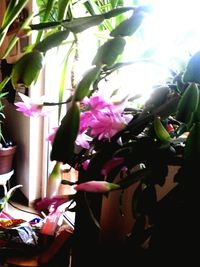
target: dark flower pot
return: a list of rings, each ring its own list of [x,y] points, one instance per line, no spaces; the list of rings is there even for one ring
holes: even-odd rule
[[[4,174],[10,172],[13,168],[13,160],[16,152],[17,146],[11,146],[7,148],[4,148],[0,149],[0,174]]]

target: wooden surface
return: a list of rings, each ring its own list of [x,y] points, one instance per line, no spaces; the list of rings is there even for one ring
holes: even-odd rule
[[[17,266],[32,267],[36,267],[40,266],[38,264],[38,256],[34,256],[29,258],[27,256],[26,258],[20,257],[21,258],[15,257],[7,259],[6,264],[9,266],[7,267]]]

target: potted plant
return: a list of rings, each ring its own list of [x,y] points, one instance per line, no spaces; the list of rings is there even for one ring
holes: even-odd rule
[[[9,74],[2,78],[2,72],[1,72],[0,89],[0,161],[0,174],[4,174],[10,172],[13,168],[13,159],[16,152],[16,146],[12,140],[8,137],[4,126],[5,117],[4,110],[4,98],[6,98],[8,93],[4,90],[6,85],[10,80]],[[2,47],[9,29],[13,24],[20,13],[28,2],[29,1],[19,1],[13,5],[12,1],[9,1],[9,3],[2,3],[2,7],[7,4],[6,10],[2,18],[0,32],[0,49]],[[18,38],[14,35],[10,42],[7,46],[3,54],[1,49],[1,57],[0,55],[1,63],[1,71],[2,69],[3,61],[10,52],[18,40]],[[19,25],[22,27],[24,25]]]
[[[5,136],[4,134],[4,125],[5,116],[3,110],[4,112],[4,106],[2,102],[5,97],[7,93],[1,91],[0,89],[0,175],[3,174],[11,172],[13,169],[13,161],[16,151],[16,145],[12,142],[14,141],[9,140],[5,133]],[[1,84],[1,85],[5,86],[5,82],[4,80]]]
[[[136,100],[126,97],[117,102],[105,99],[103,94],[98,94],[101,81],[108,79],[112,73],[132,63],[119,60],[126,46],[126,37],[133,35],[141,24],[144,17],[150,11],[148,6],[112,8],[106,12],[97,15],[90,7],[90,16],[73,19],[71,9],[64,4],[59,6],[58,19],[51,21],[47,19],[41,23],[28,25],[30,30],[49,31],[42,39],[41,33],[35,43],[16,63],[11,74],[12,83],[15,88],[19,82],[29,86],[34,82],[43,66],[42,62],[48,50],[59,46],[72,34],[76,39],[78,34],[93,26],[100,25],[103,21],[112,19],[128,11],[133,13],[129,18],[123,18],[118,25],[111,30],[108,39],[98,47],[91,64],[91,68],[82,76],[73,89],[73,94],[66,100],[61,103],[71,103],[60,123],[52,140],[51,160],[59,163],[68,164],[79,172],[78,182],[62,182],[75,187],[77,192],[74,197],[76,204],[75,210],[76,214],[74,236],[72,244],[72,266],[94,266],[94,259],[91,255],[98,257],[100,267],[107,262],[116,266],[128,265],[130,261],[153,262],[157,261],[157,255],[165,256],[168,251],[173,256],[169,260],[187,259],[189,254],[182,253],[194,248],[191,238],[195,235],[196,227],[192,228],[196,224],[195,216],[186,219],[189,227],[185,224],[185,212],[192,202],[197,209],[196,195],[197,186],[196,176],[192,173],[198,173],[198,168],[200,149],[199,137],[200,133],[199,70],[200,53],[193,54],[181,73],[172,72],[172,76],[163,84],[155,85],[155,90],[147,101],[140,108],[130,107],[128,102]],[[100,240],[101,227],[102,199],[116,193],[120,191],[119,202],[123,199],[123,193],[133,185],[137,185],[130,200],[135,221],[127,239],[122,242],[122,246],[113,243],[109,248]],[[156,185],[163,186],[167,177],[169,166],[177,166],[178,170],[174,177],[176,186],[168,192],[165,198],[158,200],[156,193]],[[31,105],[28,110],[26,102],[18,104],[19,109],[26,114],[30,114],[30,109],[34,107],[34,112],[42,113],[42,108],[50,103]],[[50,9],[45,9],[45,18],[50,18],[50,12],[56,7],[52,5]],[[111,92],[110,99],[114,96],[116,92]],[[189,238],[189,243],[185,242],[185,237]],[[194,257],[194,250],[189,255]],[[106,253],[108,249],[111,254]]]

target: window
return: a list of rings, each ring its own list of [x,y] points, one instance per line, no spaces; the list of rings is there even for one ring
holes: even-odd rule
[[[192,0],[190,2],[186,1],[169,0],[163,1],[156,0],[142,1],[130,1],[126,0],[127,5],[131,5],[134,2],[139,5],[144,4],[152,4],[152,11],[145,19],[140,29],[133,36],[127,39],[127,46],[126,51],[123,56],[123,61],[132,62],[129,66],[125,67],[117,73],[114,80],[105,82],[102,86],[107,86],[108,82],[112,83],[111,89],[120,89],[120,98],[128,94],[131,96],[142,93],[143,97],[138,101],[145,101],[153,89],[153,85],[160,83],[168,77],[170,78],[172,70],[178,72],[184,69],[185,64],[192,54],[194,54],[199,48],[200,39],[199,17],[199,5],[198,1]],[[69,63],[66,68],[67,78],[65,86],[65,98],[70,95],[70,90],[73,85],[72,77],[71,75],[74,70],[75,78],[75,83],[82,73],[90,67],[91,61],[95,54],[96,40],[95,30],[92,28],[78,36],[81,38],[78,43],[78,59],[75,63],[72,56]],[[71,46],[73,37],[66,44],[68,49],[64,46],[49,52],[46,58],[45,81],[45,90],[51,98],[57,101],[59,100],[58,90],[61,83],[61,74],[63,70],[63,66],[69,52],[69,47]],[[58,123],[58,115],[56,112],[55,115],[48,123],[48,129],[55,127]],[[99,41],[104,41],[107,36],[99,33]],[[62,111],[64,115],[66,106],[62,106]],[[72,50],[71,55],[75,54],[76,50]],[[49,170],[50,171],[52,164],[50,161]],[[73,69],[69,68],[70,64],[73,65]]]

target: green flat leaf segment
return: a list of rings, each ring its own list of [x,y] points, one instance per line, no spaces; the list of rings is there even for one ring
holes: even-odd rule
[[[17,61],[13,67],[11,75],[11,81],[14,88],[16,88],[18,83],[22,83],[27,86],[30,86],[37,77],[43,65],[43,57],[41,53],[37,51],[33,51],[31,52],[26,54],[21,58]]]
[[[56,133],[52,148],[51,155],[51,160],[54,160],[65,163],[69,163],[72,158],[74,153],[74,149],[75,141],[77,137],[79,129],[80,117],[80,110],[79,105],[77,102],[73,102],[67,113],[62,120],[61,124]]]

